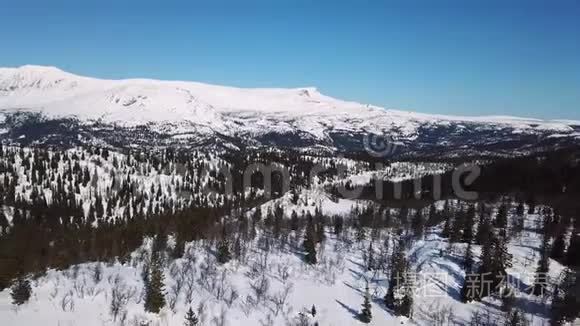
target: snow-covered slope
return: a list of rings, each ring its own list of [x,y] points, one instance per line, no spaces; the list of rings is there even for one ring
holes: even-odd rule
[[[340,149],[343,144],[337,144],[335,133],[351,135],[375,133],[406,141],[423,141],[422,136],[426,130],[437,130],[444,128],[446,133],[462,134],[469,130],[507,130],[511,134],[570,134],[580,127],[580,121],[547,121],[507,117],[459,117],[413,113],[340,100],[323,95],[314,88],[274,89],[225,87],[194,82],[153,80],[147,79],[105,80],[78,76],[53,67],[33,66],[24,66],[16,68],[0,68],[0,127],[5,115],[20,111],[37,112],[48,118],[75,118],[86,124],[96,122],[126,127],[146,126],[154,131],[182,138],[190,134],[194,137],[218,134],[230,137],[257,137],[273,134],[298,134],[300,139]]]
[[[408,133],[413,132],[417,122],[438,121],[459,121],[504,124],[525,128],[535,124],[547,129],[570,130],[570,125],[580,125],[578,121],[547,121],[500,116],[470,118],[421,114],[392,110],[335,99],[321,94],[314,88],[280,89],[249,89],[220,86],[191,82],[151,80],[147,79],[103,80],[74,75],[52,67],[32,66],[28,65],[17,68],[0,68],[0,109],[27,108],[36,109],[52,116],[76,116],[82,119],[100,119],[104,121],[132,124],[169,121],[174,122],[189,121],[210,126],[224,132],[234,121],[224,116],[232,114],[259,119],[275,117],[281,120],[300,119],[298,126],[317,134],[323,127],[322,118],[336,117],[325,121],[337,128],[386,128],[390,125],[405,128]],[[319,118],[309,125],[304,122],[314,117]],[[354,123],[340,123],[347,119]]]

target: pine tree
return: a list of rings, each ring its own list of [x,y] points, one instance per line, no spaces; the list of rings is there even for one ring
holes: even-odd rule
[[[466,213],[465,218],[462,236],[462,242],[469,243],[473,240],[474,235],[473,234],[473,228],[475,217],[475,207],[472,205],[470,205]]]
[[[420,238],[423,236],[425,224],[422,213],[420,209],[417,209],[415,214],[412,220],[412,227],[413,233],[415,237]]]
[[[158,313],[165,306],[164,281],[164,277],[161,265],[157,257],[153,255],[149,268],[148,272],[147,281],[145,285],[145,310],[154,313]]]
[[[566,247],[565,238],[565,234],[563,233],[559,233],[555,238],[550,251],[550,258],[551,258],[557,261],[562,261],[565,256],[565,245]]]
[[[463,266],[466,273],[468,273],[472,271],[474,262],[472,247],[471,243],[468,243],[468,245],[466,248],[466,249],[463,261]]]
[[[465,214],[462,210],[456,214],[452,224],[451,231],[449,237],[449,242],[452,243],[459,242],[462,238],[462,233],[464,226],[465,218]]]
[[[3,211],[1,203],[1,194],[0,197],[0,235],[7,233],[7,229],[9,225],[8,221]]]
[[[570,241],[566,255],[566,265],[570,267],[580,267],[580,231],[576,230],[575,231]]]
[[[483,245],[489,241],[491,234],[492,229],[491,227],[491,223],[489,219],[485,214],[485,213],[480,214],[480,218],[475,238],[478,245]]]
[[[532,294],[538,296],[542,296],[547,293],[548,279],[549,266],[548,249],[548,235],[544,235],[542,246],[540,250],[540,260],[539,260],[535,275],[534,284],[532,290]]]
[[[187,326],[195,326],[199,325],[199,320],[197,316],[191,307],[190,307],[187,312],[185,317],[185,321],[184,325]]]
[[[494,221],[494,225],[499,228],[505,228],[507,225],[507,205],[503,204],[499,207],[499,208],[497,212],[496,217]]]
[[[231,254],[229,246],[229,242],[227,240],[223,240],[219,242],[217,250],[217,260],[220,264],[224,264],[231,260]]]
[[[23,278],[19,278],[11,288],[11,293],[12,301],[14,305],[21,305],[25,303],[30,299],[32,292],[31,286],[29,280]]]
[[[308,220],[308,224],[305,233],[305,237],[303,245],[305,252],[306,252],[305,261],[309,264],[313,265],[317,263],[316,249],[315,231],[312,218],[311,216]]]
[[[367,283],[365,291],[364,301],[362,305],[362,309],[359,318],[363,323],[369,323],[372,319],[372,315],[370,298],[370,294],[369,290],[368,283]]]
[[[412,285],[409,279],[409,265],[405,256],[403,240],[400,240],[396,248],[394,248],[393,255],[391,259],[391,265],[392,267],[388,290],[384,298],[385,303],[388,308],[392,309],[396,315],[403,315],[409,317],[411,312],[413,302],[412,293]]]
[[[292,232],[293,231],[297,231],[299,227],[299,223],[298,216],[295,210],[293,210],[291,214],[291,220],[290,224]]]
[[[311,314],[314,318],[316,316],[317,312],[315,305],[313,305],[311,309]]]
[[[491,288],[495,290],[500,288],[501,283],[505,281],[505,277],[507,273],[506,269],[512,266],[511,262],[512,256],[508,250],[507,243],[507,239],[505,230],[500,230],[498,237],[494,237],[495,243],[492,257],[491,274],[492,280]]]
[[[367,250],[366,257],[366,266],[368,271],[370,271],[374,269],[375,265],[373,244],[372,242],[373,241],[369,242],[369,246]]]
[[[446,216],[445,222],[443,228],[441,235],[442,237],[447,238],[450,236],[451,230],[451,218],[450,216]]]

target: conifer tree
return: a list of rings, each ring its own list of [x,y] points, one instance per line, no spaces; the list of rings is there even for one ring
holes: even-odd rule
[[[422,213],[420,209],[417,209],[415,214],[412,220],[412,227],[413,233],[415,237],[420,238],[423,236],[425,224]]]
[[[507,225],[507,209],[508,209],[506,204],[502,204],[499,208],[496,214],[496,217],[494,221],[494,225],[499,228],[505,228]]]
[[[369,323],[372,319],[372,313],[371,308],[372,308],[370,300],[370,295],[368,283],[367,283],[365,291],[364,300],[362,307],[361,314],[360,312],[359,319],[364,323]]]
[[[185,321],[184,325],[187,326],[195,326],[199,325],[199,320],[197,316],[191,307],[190,307],[187,312],[185,317]]]
[[[403,315],[409,317],[411,312],[413,302],[412,293],[412,285],[409,279],[409,265],[405,256],[403,240],[400,240],[396,248],[394,248],[393,255],[391,259],[391,263],[392,267],[388,290],[384,298],[385,303],[388,308],[392,309],[396,315]]]
[[[156,255],[153,255],[149,268],[147,278],[146,276],[145,291],[145,310],[154,313],[158,313],[165,305],[164,281],[164,277],[161,265]]]
[[[462,242],[469,243],[473,240],[473,228],[475,217],[475,207],[472,205],[470,205],[466,213],[462,235]]]
[[[566,233],[562,232],[556,236],[552,245],[550,252],[550,258],[551,258],[557,261],[562,261],[565,256],[565,245],[566,247],[565,238],[565,234]]]
[[[445,219],[445,221],[441,235],[442,237],[447,238],[450,236],[451,230],[451,218],[450,216],[446,216]]]
[[[549,266],[548,249],[548,235],[544,235],[542,246],[540,250],[540,258],[536,269],[534,283],[532,290],[532,294],[538,296],[542,296],[547,293],[548,279]]]
[[[492,229],[491,227],[491,223],[489,219],[485,213],[480,214],[480,218],[477,230],[475,239],[477,244],[479,245],[483,245],[489,241]]]
[[[30,298],[32,293],[31,285],[29,280],[23,278],[19,278],[11,288],[11,295],[13,304],[18,306],[23,304],[27,302]]]
[[[305,233],[305,237],[303,245],[305,252],[306,252],[305,261],[309,264],[313,265],[317,263],[316,250],[316,246],[315,233],[314,224],[311,216],[308,220],[308,224]]]
[[[371,242],[370,240],[366,255],[366,267],[368,271],[370,271],[374,269],[375,265],[374,252],[372,240]]]
[[[220,264],[224,264],[228,262],[231,258],[230,246],[228,241],[224,239],[225,240],[221,240],[218,244],[217,253],[217,260]]]
[[[463,261],[463,266],[466,273],[468,273],[472,271],[474,262],[472,247],[471,243],[468,243],[468,245],[466,248],[466,249]]]
[[[579,230],[575,230],[574,234],[573,234],[569,244],[568,249],[566,253],[566,265],[570,267],[580,267],[580,232]]]

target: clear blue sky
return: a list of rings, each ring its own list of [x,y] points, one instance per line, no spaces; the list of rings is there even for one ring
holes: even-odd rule
[[[108,78],[142,77],[190,80],[246,87],[284,87],[317,86],[324,94],[388,107],[431,113],[481,115],[497,114],[535,117],[580,119],[580,1],[490,0],[310,1],[292,0],[182,1],[96,1],[88,0],[62,1],[0,0],[0,66],[16,66],[24,64],[53,65],[75,73]]]

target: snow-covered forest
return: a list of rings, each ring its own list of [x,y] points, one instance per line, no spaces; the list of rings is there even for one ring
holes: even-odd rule
[[[165,325],[391,325],[561,325],[574,322],[579,313],[580,211],[568,194],[578,190],[578,167],[552,165],[549,157],[498,164],[486,162],[479,181],[471,186],[480,193],[476,200],[465,200],[453,195],[447,179],[457,163],[443,162],[400,161],[377,165],[374,161],[351,157],[328,157],[281,151],[250,151],[241,154],[188,152],[167,149],[156,151],[117,151],[101,148],[45,149],[2,146],[0,150],[0,324],[5,325]],[[415,189],[416,179],[426,186],[435,174],[443,180],[440,198],[434,198],[434,189]],[[373,197],[379,184],[386,187],[401,186],[397,196],[386,190],[382,199]],[[359,196],[346,196],[340,189],[359,189]],[[271,176],[258,169],[266,166],[275,172]]]

